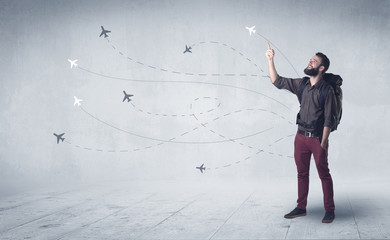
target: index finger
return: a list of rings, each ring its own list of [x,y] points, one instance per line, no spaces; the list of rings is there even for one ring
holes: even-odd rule
[[[269,42],[267,42],[268,49],[270,50],[271,48]]]

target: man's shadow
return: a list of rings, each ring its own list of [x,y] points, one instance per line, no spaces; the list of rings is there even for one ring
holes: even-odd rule
[[[346,200],[341,200],[335,201],[335,214],[336,218],[334,219],[343,220],[351,220],[355,221],[355,218],[359,217],[360,218],[364,217],[358,209],[362,206],[354,206],[348,199]],[[307,216],[312,217],[317,219],[320,218],[324,217],[325,213],[325,210],[323,205],[319,204],[315,203],[317,204],[308,205],[307,210]]]

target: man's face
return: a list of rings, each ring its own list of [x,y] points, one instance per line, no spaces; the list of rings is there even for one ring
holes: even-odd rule
[[[307,68],[304,69],[304,73],[310,76],[317,76],[320,71],[321,63],[321,58],[315,55],[315,56],[312,57],[309,62]]]

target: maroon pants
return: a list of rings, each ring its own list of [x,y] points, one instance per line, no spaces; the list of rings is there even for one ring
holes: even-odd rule
[[[333,197],[333,185],[332,178],[328,166],[328,148],[324,150],[321,146],[320,140],[316,138],[305,137],[305,136],[298,133],[295,138],[294,149],[294,156],[297,168],[298,176],[298,194],[297,207],[301,209],[306,209],[308,193],[309,189],[309,177],[310,163],[311,155],[313,154],[318,173],[322,183],[322,187],[324,200],[324,206],[326,211],[334,211],[335,207]]]

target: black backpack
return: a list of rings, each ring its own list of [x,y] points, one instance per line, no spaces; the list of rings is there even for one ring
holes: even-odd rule
[[[319,100],[321,108],[324,108],[327,95],[330,86],[331,87],[332,87],[334,91],[336,98],[336,121],[332,127],[332,131],[337,130],[337,128],[340,122],[342,115],[342,100],[343,96],[341,87],[343,79],[339,75],[335,75],[330,73],[325,73],[323,77],[326,83],[327,83],[322,89],[320,94],[320,98]],[[304,77],[303,80],[300,85],[299,88],[298,96],[299,102],[301,102],[302,94],[306,84],[309,79],[308,77]],[[299,119],[299,113],[298,116],[297,123],[301,125],[305,123]]]

